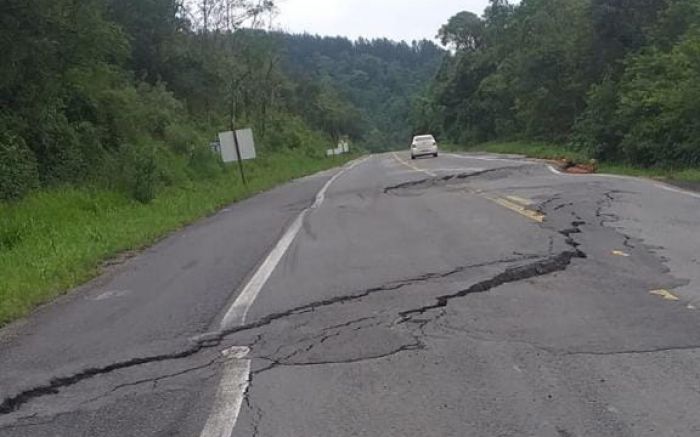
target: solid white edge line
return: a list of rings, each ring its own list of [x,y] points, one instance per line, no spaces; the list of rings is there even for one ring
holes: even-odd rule
[[[259,293],[286,252],[294,240],[302,225],[308,209],[300,213],[251,278],[227,312],[221,322],[220,327],[222,331],[234,326],[239,326],[245,323],[245,319],[249,310]]]
[[[248,311],[274,270],[293,242],[302,226],[304,218],[310,210],[316,209],[323,203],[326,194],[331,185],[340,177],[348,171],[366,160],[355,161],[334,175],[322,188],[317,194],[313,205],[300,213],[275,246],[242,290],[223,318],[220,324],[221,330],[244,324]]]
[[[479,156],[461,155],[453,153],[447,153],[445,155],[461,159],[472,159],[486,161],[499,161],[520,162],[526,159],[525,158],[521,159],[503,158],[489,157]]]
[[[566,174],[560,171],[553,166],[551,165],[547,165],[547,168],[553,173],[557,175],[563,176],[566,175]]]
[[[657,182],[643,178],[637,178],[639,177],[621,175],[601,174],[592,174],[574,175],[565,173],[558,170],[553,165],[547,165],[547,168],[553,173],[560,176],[583,177],[613,178],[634,181],[650,182],[652,186],[671,192],[688,196],[695,198],[700,199],[700,193],[698,193],[674,187],[663,183]]]
[[[659,183],[654,184],[660,188],[665,190],[668,191],[689,196],[700,199],[700,194],[698,193],[693,192],[674,187]]]
[[[249,383],[251,360],[246,358],[249,352],[248,347],[233,347],[223,352],[227,359],[215,397],[213,405],[200,437],[231,437],[237,421]],[[319,208],[324,201],[327,192],[331,185],[340,177],[370,157],[365,157],[347,165],[330,179],[326,183],[317,194],[313,205],[300,213],[245,286],[224,317],[219,328],[224,331],[227,327],[244,324],[247,313],[257,296],[296,237],[303,224],[303,220],[310,211]]]

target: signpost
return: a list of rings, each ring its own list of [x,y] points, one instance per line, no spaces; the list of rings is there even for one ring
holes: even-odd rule
[[[219,137],[220,151],[222,159],[225,163],[238,162],[240,172],[243,183],[247,186],[247,182],[242,161],[256,159],[256,152],[252,129],[245,129],[236,131],[233,130],[219,133]]]

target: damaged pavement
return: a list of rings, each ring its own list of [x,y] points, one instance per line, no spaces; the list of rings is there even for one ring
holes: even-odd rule
[[[0,390],[0,436],[113,435],[199,435],[227,360],[222,352],[232,347],[248,347],[252,368],[234,435],[276,436],[379,435],[516,435],[559,436],[698,435],[700,422],[693,412],[700,403],[700,371],[695,364],[700,356],[700,317],[690,308],[694,295],[681,296],[678,302],[666,302],[648,292],[658,289],[684,289],[694,280],[672,274],[688,267],[668,256],[667,249],[625,233],[624,203],[645,201],[643,182],[560,179],[540,164],[523,160],[464,162],[469,159],[444,157],[454,169],[432,178],[410,172],[388,155],[373,158],[337,182],[322,207],[306,218],[306,225],[254,304],[246,325],[204,331],[157,346],[158,353],[135,355],[121,350],[122,359],[87,366],[83,361],[56,373],[22,375]],[[540,224],[488,200],[510,194],[533,202],[527,207],[545,216]],[[420,160],[417,165],[428,169],[438,161]],[[465,165],[490,167],[465,172]]]

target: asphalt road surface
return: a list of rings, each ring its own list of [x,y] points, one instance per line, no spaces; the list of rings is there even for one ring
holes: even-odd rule
[[[373,156],[337,170],[302,179],[233,206],[166,239],[142,253],[108,269],[103,276],[0,332],[0,436],[178,436],[211,437],[248,436],[285,437],[368,436],[700,436],[700,195],[646,180],[619,177],[562,175],[545,164],[516,157],[442,154],[439,158],[411,161],[406,152]]]

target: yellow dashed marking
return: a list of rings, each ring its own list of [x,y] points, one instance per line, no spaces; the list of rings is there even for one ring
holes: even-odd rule
[[[437,174],[427,170],[423,169],[420,168],[415,165],[404,160],[396,153],[394,151],[393,155],[396,160],[402,164],[410,169],[415,171],[424,173],[432,177],[437,177]]]
[[[659,290],[654,290],[650,291],[650,294],[655,295],[661,297],[666,300],[672,301],[676,301],[680,300],[679,298],[668,290],[664,289],[657,289]]]
[[[623,251],[618,250],[614,250],[613,252],[612,250],[612,255],[624,257],[628,257],[631,256],[627,253]]]
[[[464,191],[471,194],[475,194],[493,202],[519,214],[529,219],[539,223],[543,223],[546,216],[538,211],[532,210],[527,207],[533,203],[530,200],[514,196],[501,197],[488,195],[483,193],[479,190],[473,191],[474,190],[465,189]],[[403,159],[395,152],[392,154],[397,161],[408,168],[412,170],[426,174],[432,177],[437,177],[437,174],[425,169],[420,168],[413,164]]]
[[[522,205],[509,200],[507,198],[495,197],[487,195],[481,196],[495,203],[519,214],[531,220],[535,221],[539,223],[543,223],[546,216],[538,211],[533,210],[526,207]]]
[[[531,200],[516,196],[506,196],[506,200],[507,199],[523,206],[528,206],[532,205],[533,202]]]

